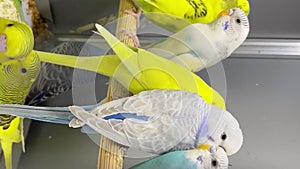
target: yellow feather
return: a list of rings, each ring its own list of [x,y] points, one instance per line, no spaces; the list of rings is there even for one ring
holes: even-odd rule
[[[2,126],[0,129],[0,137],[2,149],[4,154],[6,169],[12,169],[12,144],[13,142],[16,143],[20,142],[22,138],[21,137],[21,131],[19,130],[21,119],[22,118],[16,117],[8,124],[10,126],[7,128]]]
[[[12,169],[12,142],[3,140],[1,140],[1,144],[4,156],[6,169]]]
[[[237,7],[241,8],[248,16],[250,9],[249,2],[246,0],[176,0],[176,2],[172,0],[133,0],[137,6],[141,8],[144,13],[146,17],[158,25],[163,27],[168,30],[174,32],[178,31],[187,25],[191,23],[209,23],[213,21],[218,18],[220,13],[225,10],[231,9]]]
[[[91,71],[115,78],[132,93],[135,94],[145,90],[160,89],[177,89],[184,90],[199,94],[204,100],[209,103],[225,109],[225,104],[223,99],[218,92],[213,89],[203,81],[200,77],[179,65],[168,60],[141,49],[137,48],[130,48],[111,35],[104,29],[98,27],[101,33],[112,47],[116,54],[116,55],[81,57],[74,57],[66,55],[54,54],[36,51],[42,61]],[[97,69],[93,68],[97,67]]]
[[[170,14],[178,17],[182,19],[186,20],[191,23],[209,23],[216,19],[222,11],[237,7],[241,8],[248,16],[250,9],[249,2],[246,0],[176,0],[176,2],[169,0],[133,0],[137,6],[141,8],[145,12],[157,12]]]

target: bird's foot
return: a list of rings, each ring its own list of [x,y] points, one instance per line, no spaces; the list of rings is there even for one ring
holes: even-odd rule
[[[134,47],[138,48],[139,46],[140,48],[140,44],[137,36],[135,33],[131,32],[124,28],[121,28],[120,31],[121,32],[125,33],[125,35],[131,38],[133,42]]]

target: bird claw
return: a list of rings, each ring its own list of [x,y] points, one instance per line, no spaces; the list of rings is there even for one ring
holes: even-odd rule
[[[120,31],[121,32],[125,33],[125,35],[131,38],[133,42],[134,46],[134,47],[138,48],[140,45],[137,35],[123,28],[121,28]]]
[[[136,28],[137,30],[140,25],[140,22],[139,22],[141,14],[141,10],[139,7],[136,12],[135,12],[128,10],[124,10],[124,13],[132,16],[136,18]],[[140,45],[139,41],[136,35],[136,34],[133,33],[123,28],[122,27],[120,31],[123,32],[129,37],[133,40],[134,46],[135,47],[139,47]]]

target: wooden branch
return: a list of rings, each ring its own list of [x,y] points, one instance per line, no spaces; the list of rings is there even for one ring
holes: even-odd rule
[[[101,137],[99,154],[98,159],[98,169],[123,169],[123,156],[126,148],[104,137]],[[132,38],[126,35],[126,33],[121,29],[125,29],[129,32],[136,34],[137,25],[137,21],[135,16],[127,14],[130,13],[135,13],[138,11],[133,4],[132,0],[120,0],[119,9],[119,13],[118,18],[119,18],[116,31],[116,36],[123,42],[131,46],[135,45],[134,44]],[[124,97],[131,95],[119,82],[112,78],[109,85],[107,97],[108,101]]]

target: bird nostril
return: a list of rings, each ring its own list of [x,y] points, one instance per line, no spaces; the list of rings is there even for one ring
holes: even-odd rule
[[[215,142],[215,139],[212,138],[212,136],[208,136],[208,140],[210,140],[214,142]]]

